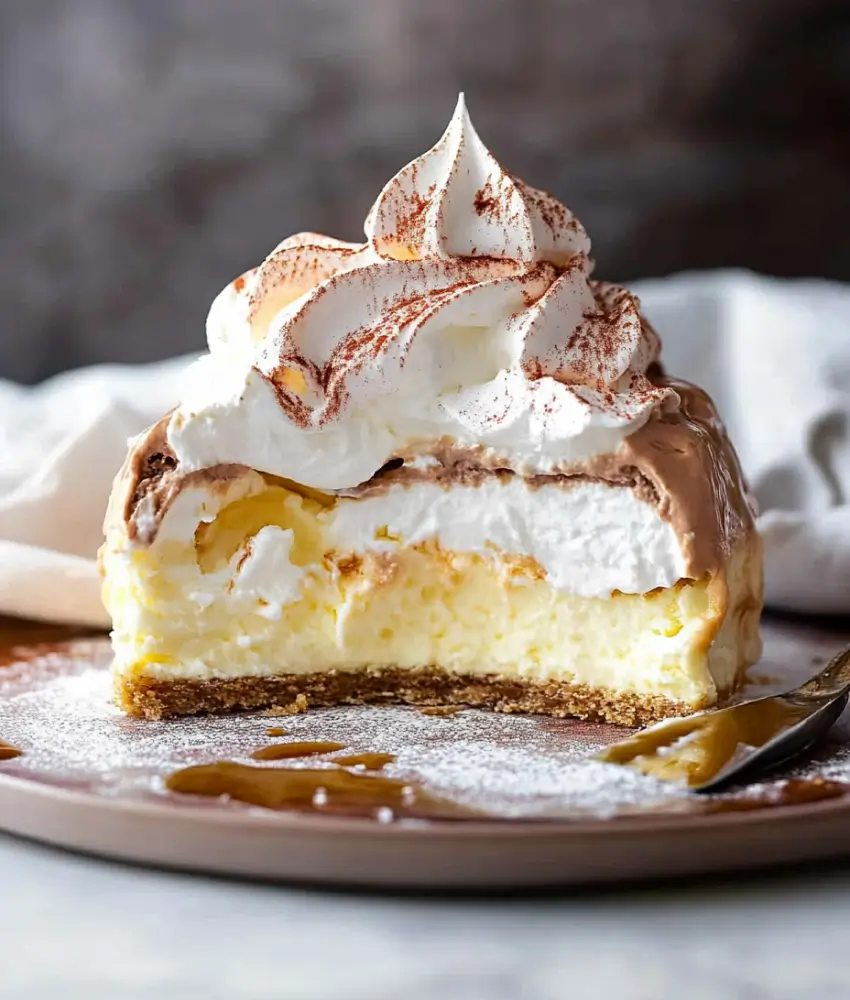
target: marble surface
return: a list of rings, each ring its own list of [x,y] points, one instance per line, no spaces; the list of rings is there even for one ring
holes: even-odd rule
[[[0,1000],[402,1000],[686,1000],[842,1000],[850,995],[846,940],[850,917],[850,861],[803,870],[661,886],[510,897],[448,898],[378,895],[241,883],[129,867],[65,853],[0,835]]]

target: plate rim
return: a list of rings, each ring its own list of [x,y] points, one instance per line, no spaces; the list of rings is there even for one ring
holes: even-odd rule
[[[609,817],[495,817],[478,820],[430,818],[381,823],[373,819],[332,814],[325,815],[253,806],[228,811],[204,808],[189,801],[205,797],[186,795],[186,804],[130,798],[112,798],[92,792],[57,786],[0,770],[0,791],[53,799],[69,806],[87,806],[112,813],[139,813],[151,818],[168,817],[177,814],[194,822],[240,828],[247,824],[272,831],[282,827],[296,831],[331,830],[353,834],[367,832],[369,837],[398,838],[426,832],[430,835],[448,835],[455,840],[459,831],[463,837],[477,837],[483,834],[512,837],[521,829],[523,836],[556,832],[564,834],[636,834],[648,831],[678,833],[738,826],[751,827],[822,815],[847,813],[850,823],[850,787],[845,794],[799,803],[787,803],[713,812],[650,812]],[[0,813],[0,830],[7,829],[6,818]]]
[[[260,809],[224,811],[195,806],[108,798],[80,790],[61,788],[1,773],[0,778],[0,831],[90,857],[165,870],[286,884],[386,891],[494,892],[656,882],[821,861],[850,854],[850,796],[725,814],[671,814],[657,816],[598,820],[434,820],[384,824],[357,818],[301,815]]]
[[[369,818],[300,812],[242,805],[232,809],[217,808],[214,800],[191,796],[115,796],[85,787],[50,784],[14,760],[0,763],[0,831],[84,855],[167,870],[296,884],[382,890],[493,891],[635,883],[760,869],[850,856],[850,791],[833,797],[724,811],[647,810],[602,816],[592,813],[555,817],[492,817],[457,820],[439,818],[381,823]],[[62,643],[79,653],[79,644],[106,646],[105,636]],[[23,669],[32,661],[21,659],[18,664]],[[95,666],[84,654],[84,666]]]

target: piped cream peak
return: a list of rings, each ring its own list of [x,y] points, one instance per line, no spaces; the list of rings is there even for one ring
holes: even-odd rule
[[[461,93],[453,117],[441,138],[428,152],[410,162],[387,183],[372,208],[364,225],[367,238],[377,255],[399,259],[467,257],[490,257],[525,263],[547,260],[560,264],[576,253],[588,253],[591,245],[582,227],[560,200],[533,188],[506,172],[483,143],[473,125]]]
[[[592,280],[588,238],[583,228],[559,200],[524,183],[503,168],[475,132],[462,94],[446,131],[433,147],[406,165],[385,185],[365,221],[366,242],[353,244],[310,232],[284,239],[261,265],[230,284],[213,302],[207,326],[210,355],[199,362],[183,403],[168,428],[168,442],[186,470],[234,462],[322,489],[348,488],[365,481],[388,460],[424,440],[450,438],[462,447],[478,447],[518,473],[547,474],[596,455],[612,452],[661,405],[676,406],[676,393],[645,378],[648,366],[658,357],[659,343],[627,291]]]

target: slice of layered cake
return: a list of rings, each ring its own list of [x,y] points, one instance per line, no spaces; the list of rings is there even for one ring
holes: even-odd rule
[[[117,697],[127,712],[154,718],[176,714],[289,705],[303,694],[312,705],[371,702],[452,703],[640,723],[709,706],[733,690],[760,652],[761,554],[750,501],[732,448],[710,400],[699,389],[667,378],[659,365],[659,340],[627,290],[593,280],[587,235],[563,204],[505,172],[481,143],[461,101],[442,140],[387,183],[367,218],[365,244],[348,244],[311,233],[291,237],[217,296],[208,319],[209,352],[189,371],[183,403],[135,441],[114,486],[101,556],[105,601],[113,619]]]

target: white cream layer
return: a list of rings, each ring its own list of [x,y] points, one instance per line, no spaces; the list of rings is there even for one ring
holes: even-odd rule
[[[545,571],[547,581],[555,590],[585,596],[607,597],[616,589],[624,593],[642,593],[655,588],[671,586],[686,575],[685,562],[674,529],[661,519],[653,507],[635,497],[631,489],[584,482],[567,488],[553,484],[531,489],[520,478],[513,478],[504,483],[489,481],[479,486],[444,488],[431,482],[408,488],[399,485],[376,497],[340,503],[328,516],[329,534],[339,548],[391,550],[396,543],[375,541],[375,531],[384,526],[407,546],[433,540],[446,550],[493,556],[494,552],[531,557]]]
[[[609,597],[614,590],[636,594],[671,586],[686,575],[686,565],[675,530],[628,488],[581,482],[567,488],[554,484],[531,489],[518,477],[504,482],[488,481],[480,485],[445,488],[432,483],[390,487],[385,493],[361,499],[340,498],[332,508],[321,509],[315,517],[325,550],[341,553],[391,553],[400,547],[435,541],[443,550],[477,554],[487,558],[518,556],[535,560],[555,590],[587,597]],[[251,539],[247,559],[245,546],[233,556],[227,569],[193,580],[192,596],[203,605],[218,597],[224,587],[242,607],[261,601],[269,617],[300,596],[301,582],[309,575],[329,572],[323,565],[297,566],[290,561],[293,530],[268,525]],[[163,521],[158,541],[191,539],[199,523],[213,520],[218,506],[204,490],[194,489],[182,492]],[[264,488],[262,477],[252,475],[228,493],[231,501]]]

